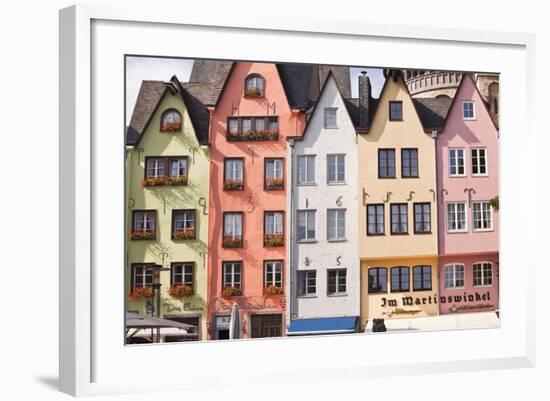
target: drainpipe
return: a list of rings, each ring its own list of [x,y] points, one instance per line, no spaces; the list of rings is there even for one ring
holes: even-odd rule
[[[288,304],[289,310],[289,320],[292,320],[294,308],[294,298],[293,294],[294,288],[294,270],[293,266],[294,256],[293,252],[294,246],[294,209],[293,205],[294,185],[295,182],[294,177],[294,146],[295,142],[294,139],[289,139],[288,142],[290,149],[290,182],[289,189],[290,187],[289,198],[289,216],[290,221],[288,225],[289,227],[289,256],[288,260],[289,266],[289,285],[288,292],[289,300]]]

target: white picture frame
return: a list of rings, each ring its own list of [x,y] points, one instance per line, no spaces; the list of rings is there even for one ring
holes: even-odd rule
[[[238,360],[236,367],[252,381],[263,383],[278,378],[281,382],[296,380],[296,372],[304,381],[370,378],[391,374],[450,372],[534,366],[535,344],[535,311],[528,306],[535,301],[534,282],[526,279],[535,269],[535,252],[520,258],[521,249],[530,249],[529,237],[513,227],[527,227],[529,232],[536,232],[536,205],[528,204],[526,188],[535,186],[537,178],[527,172],[534,170],[536,148],[518,145],[516,132],[522,132],[523,141],[535,141],[535,133],[530,121],[534,121],[534,36],[529,34],[371,24],[364,22],[285,18],[248,19],[244,16],[227,20],[220,14],[195,15],[176,8],[143,7],[122,8],[78,5],[60,11],[60,390],[76,396],[134,392],[179,390],[234,386],[232,378],[211,368],[211,362],[221,355],[230,360]],[[472,71],[497,71],[501,73],[501,241],[501,328],[488,330],[318,337],[292,339],[244,340],[231,343],[205,342],[194,344],[169,344],[150,347],[123,347],[123,270],[116,267],[123,248],[123,231],[115,228],[122,222],[124,99],[124,54],[278,61],[293,61],[398,67],[450,69]],[[167,369],[150,373],[149,381],[135,381],[137,362],[162,363]],[[170,360],[184,354],[196,363],[183,381]],[[304,362],[297,365],[281,358],[269,364],[260,363],[266,351],[278,355],[292,354]],[[321,346],[344,350],[333,357],[322,356],[315,352]],[[440,56],[453,53],[454,57],[439,57],[437,63],[419,49],[436,50]],[[269,46],[251,50],[250,46],[260,39]],[[439,344],[427,352],[422,350],[422,344]],[[513,148],[516,164],[506,163]],[[315,52],[321,43],[332,52]],[[395,353],[384,353],[391,343]],[[296,46],[285,46],[291,39]],[[181,38],[194,38],[187,43]],[[445,347],[450,342],[457,347]]]

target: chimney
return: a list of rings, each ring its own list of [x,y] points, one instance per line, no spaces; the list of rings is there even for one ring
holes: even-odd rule
[[[358,78],[359,114],[359,128],[365,129],[369,128],[371,96],[371,83],[366,71],[362,71]]]

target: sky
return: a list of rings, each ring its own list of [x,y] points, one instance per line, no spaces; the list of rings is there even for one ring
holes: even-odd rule
[[[127,82],[126,105],[126,122],[128,125],[137,98],[142,80],[157,80],[168,81],[174,74],[178,77],[180,81],[185,82],[189,79],[193,63],[192,59],[180,59],[147,57],[127,57],[126,82]],[[351,79],[352,97],[357,97],[358,85],[358,77],[362,71],[366,71],[370,78],[372,86],[372,93],[374,97],[378,97],[384,81],[382,69],[365,67],[352,67],[350,70]]]

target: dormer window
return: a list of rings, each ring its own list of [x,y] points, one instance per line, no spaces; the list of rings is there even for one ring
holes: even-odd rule
[[[265,81],[263,77],[257,74],[251,74],[246,79],[245,84],[245,88],[244,97],[264,97]]]
[[[160,127],[161,132],[176,132],[181,131],[182,125],[182,121],[181,114],[177,110],[173,109],[169,109],[164,112],[161,119],[161,129]]]

